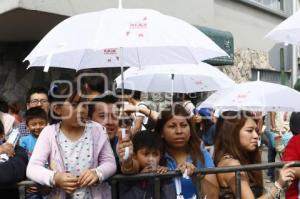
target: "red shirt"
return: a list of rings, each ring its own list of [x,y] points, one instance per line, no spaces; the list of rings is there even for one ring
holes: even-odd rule
[[[285,149],[284,155],[283,156],[283,160],[286,161],[300,161],[300,134],[297,135],[292,137],[288,143]],[[299,192],[298,187],[298,179],[297,179],[293,181],[293,182],[286,192],[286,199],[298,199]]]

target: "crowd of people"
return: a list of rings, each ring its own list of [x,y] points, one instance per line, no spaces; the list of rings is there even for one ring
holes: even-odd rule
[[[279,172],[277,177],[271,168],[268,173],[270,180],[274,182],[270,189],[264,189],[263,176],[263,171],[249,171],[241,173],[241,197],[249,199],[254,198],[272,199],[279,198],[285,189],[287,199],[298,198],[299,193],[298,182],[300,175],[300,169],[293,166],[294,161],[300,161],[300,138],[298,134],[300,130],[300,118],[299,113],[288,114],[284,113],[257,113],[245,111],[228,111],[218,112],[217,110],[203,109],[198,110],[186,95],[182,95],[171,104],[159,112],[151,109],[145,102],[141,101],[141,93],[137,91],[128,91],[121,97],[112,92],[104,90],[100,82],[86,80],[78,91],[76,84],[61,84],[53,85],[49,90],[39,87],[32,87],[28,92],[26,98],[26,110],[22,117],[18,110],[2,100],[0,108],[0,154],[6,154],[11,158],[0,163],[0,194],[14,198],[19,198],[16,183],[26,179],[32,180],[37,186],[26,187],[25,194],[28,199],[48,198],[101,199],[111,198],[111,191],[109,178],[116,174],[132,175],[140,173],[154,173],[163,174],[169,171],[181,171],[182,177],[162,179],[160,190],[160,196],[167,199],[184,198],[197,198],[197,179],[201,186],[201,195],[208,199],[221,198],[227,199],[235,198],[237,190],[235,182],[235,173],[227,173],[209,174],[199,177],[196,169],[244,165],[261,163],[261,146],[268,145],[269,162],[274,161],[277,152],[284,161],[289,161]],[[136,198],[154,198],[154,180],[120,181],[118,188],[118,197],[123,199]],[[14,146],[6,141],[13,128],[18,129],[20,136],[18,144]],[[269,125],[265,125],[267,120],[271,121]],[[279,149],[280,144],[284,149]]]

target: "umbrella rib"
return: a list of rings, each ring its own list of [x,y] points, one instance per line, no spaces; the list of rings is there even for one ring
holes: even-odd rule
[[[149,85],[147,89],[148,90],[150,89],[148,89],[151,84],[152,86],[152,83],[155,78],[154,78],[156,74],[155,72],[154,74],[149,82],[151,83],[147,85]]]
[[[190,93],[188,92],[187,91],[187,86],[186,88],[187,83],[186,85],[186,79],[184,78],[184,74],[182,77],[183,79],[184,85],[183,85],[185,89],[185,93]]]
[[[141,65],[142,67],[141,62],[139,51],[139,47],[136,48],[137,53],[137,57],[139,65],[140,70],[142,68]]]
[[[189,48],[191,47],[186,47],[190,53],[193,59],[194,59],[194,63],[199,64],[198,60],[196,59],[191,49]],[[184,37],[181,38],[185,38],[186,41],[186,38]],[[202,32],[201,30],[200,32]],[[204,33],[203,32],[203,34],[204,34]]]
[[[194,58],[194,63],[199,64],[198,60],[196,59],[191,49],[189,48],[191,47],[187,47],[189,51],[192,56],[193,60]]]
[[[80,68],[79,71],[81,68],[80,67],[82,62],[85,55],[85,53],[87,49],[85,49],[84,48],[83,53],[79,62],[78,67],[77,69]],[[75,70],[77,71],[79,70]],[[96,69],[96,66],[95,67]]]

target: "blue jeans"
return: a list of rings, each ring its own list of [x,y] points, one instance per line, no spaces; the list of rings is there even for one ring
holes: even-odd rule
[[[43,195],[37,192],[33,193],[26,193],[25,198],[26,199],[44,199],[44,196],[41,196]]]
[[[272,145],[272,137],[271,132],[266,132],[266,134],[268,138],[268,163],[273,162],[275,162],[276,155],[276,151],[274,147]],[[268,170],[267,175],[270,177],[271,181],[275,182],[275,168],[271,168],[269,169]]]

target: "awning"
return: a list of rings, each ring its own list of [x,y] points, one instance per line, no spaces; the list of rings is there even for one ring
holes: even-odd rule
[[[217,66],[226,65],[233,65],[234,63],[234,42],[232,33],[229,32],[211,28],[200,26],[194,26],[197,28],[207,35],[209,37],[227,53],[230,57],[220,57],[207,60],[205,62],[209,64]]]

